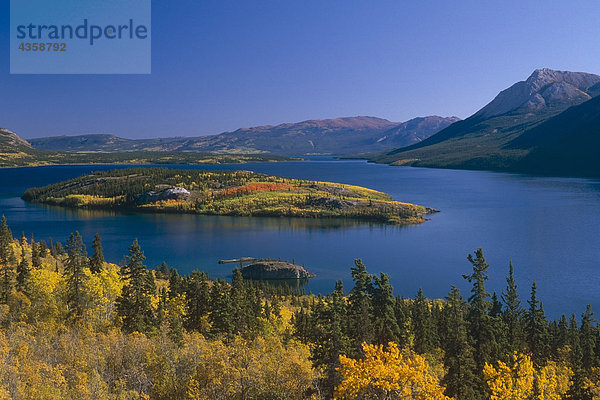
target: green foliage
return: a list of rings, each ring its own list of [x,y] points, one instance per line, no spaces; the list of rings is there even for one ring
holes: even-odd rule
[[[509,355],[516,351],[521,352],[524,350],[524,339],[521,321],[524,315],[524,311],[521,306],[521,303],[518,297],[517,286],[514,277],[514,268],[511,260],[509,263],[509,274],[506,279],[507,285],[505,290],[502,295],[502,300],[504,303],[504,309],[503,318],[507,328],[507,339],[510,350]]]
[[[96,234],[93,241],[93,254],[89,261],[89,267],[92,273],[99,273],[102,269],[105,262],[101,240],[100,235]]]
[[[73,234],[71,234],[66,247],[68,257],[65,264],[64,273],[66,280],[66,287],[67,295],[66,302],[69,316],[74,320],[78,320],[82,318],[86,308],[87,300],[83,288],[86,278],[84,270],[87,266],[87,256],[84,243],[78,231]]]
[[[31,273],[30,262],[26,254],[26,248],[27,242],[25,236],[23,235],[20,242],[21,246],[21,259],[17,266],[16,271],[16,289],[26,295],[30,295],[31,277]]]
[[[3,214],[0,224],[0,303],[8,303],[10,295],[14,289],[15,270],[16,260],[12,244],[13,238],[12,233],[9,228],[6,219]]]
[[[548,327],[545,315],[541,304],[537,298],[537,286],[534,280],[532,286],[530,299],[528,300],[529,308],[527,315],[527,322],[525,326],[525,330],[526,338],[529,350],[532,355],[532,360],[535,366],[543,365],[549,355],[548,341],[549,341]]]
[[[392,342],[398,342],[401,335],[394,310],[395,300],[393,293],[393,288],[389,282],[389,275],[383,273],[378,276],[373,277],[374,284],[373,287],[373,319],[375,344],[382,345]]]
[[[123,330],[126,332],[137,332],[146,333],[151,331],[155,325],[155,318],[152,306],[152,298],[155,294],[155,287],[153,275],[148,271],[143,263],[145,257],[136,239],[130,247],[127,259],[127,264],[122,267],[121,274],[127,282],[123,288],[122,294],[119,299],[118,308],[119,315],[122,319],[123,323]]]
[[[474,357],[474,352],[468,332],[468,327],[466,319],[467,311],[467,304],[463,299],[458,288],[453,286],[447,298],[447,306],[443,309],[447,316],[447,336],[445,342],[445,348],[444,363],[448,371],[443,381],[446,387],[446,395],[459,399],[469,400],[478,398],[476,367]]]

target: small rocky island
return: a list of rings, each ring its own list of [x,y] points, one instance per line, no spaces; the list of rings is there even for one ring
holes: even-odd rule
[[[427,215],[437,211],[427,207],[396,201],[388,194],[358,186],[327,182],[321,182],[267,175],[242,170],[230,171],[184,170],[161,168],[133,168],[99,172],[40,188],[29,188],[22,197],[25,201],[65,207],[89,209],[109,209],[134,210],[142,212],[265,217],[340,218],[404,225],[423,223]]]
[[[242,268],[241,271],[244,279],[253,280],[287,280],[306,279],[314,277],[315,275],[309,272],[302,266],[290,263],[286,261],[259,261]]]

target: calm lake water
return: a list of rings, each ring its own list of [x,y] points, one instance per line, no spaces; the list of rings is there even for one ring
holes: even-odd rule
[[[488,289],[499,291],[504,287],[509,261],[512,257],[523,306],[528,297],[531,284],[535,278],[546,313],[555,318],[562,313],[583,312],[588,302],[600,313],[600,181],[588,179],[552,178],[485,172],[411,168],[369,164],[363,161],[314,160],[308,162],[264,163],[224,166],[183,167],[209,169],[244,169],[259,172],[315,180],[324,180],[364,186],[389,193],[397,200],[433,207],[441,210],[422,225],[404,227],[331,220],[324,221],[280,218],[251,218],[180,215],[158,215],[79,211],[27,204],[19,198],[26,188],[53,183],[97,170],[111,169],[115,166],[62,166],[8,169],[0,169],[0,214],[5,214],[15,235],[34,233],[37,240],[52,238],[64,242],[71,231],[79,230],[89,246],[95,232],[101,234],[107,260],[120,263],[134,237],[138,238],[147,258],[147,265],[153,267],[164,261],[184,274],[195,268],[206,271],[213,277],[230,277],[232,265],[218,265],[219,259],[247,256],[293,259],[318,275],[306,287],[313,292],[328,293],[338,278],[351,287],[349,268],[355,258],[362,258],[371,273],[389,273],[397,295],[413,297],[420,286],[428,297],[444,297],[452,285],[459,286],[467,298],[469,286],[460,275],[471,270],[465,256],[481,246],[490,264]]]

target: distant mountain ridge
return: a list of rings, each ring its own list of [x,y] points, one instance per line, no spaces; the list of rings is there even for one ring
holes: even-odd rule
[[[549,170],[542,165],[534,167],[531,162],[525,163],[521,161],[538,146],[536,142],[527,147],[513,145],[520,136],[535,129],[539,124],[542,131],[548,129],[553,122],[543,123],[573,107],[593,101],[600,93],[600,76],[581,72],[556,71],[547,68],[535,70],[527,80],[517,83],[499,93],[493,100],[470,117],[451,125],[432,136],[416,144],[371,156],[371,161],[400,165],[447,168],[505,170],[517,170],[526,172],[530,170]],[[538,129],[535,141],[541,141],[544,135]],[[537,163],[545,163],[543,159],[537,157]],[[570,120],[576,123],[576,118],[571,114]],[[588,174],[596,175],[596,171],[588,171]],[[587,146],[584,142],[579,146]]]
[[[32,150],[32,146],[25,140],[21,138],[13,132],[3,128],[0,128],[0,152],[16,152],[23,151]]]
[[[600,76],[592,74],[579,72],[557,71],[545,68],[535,70],[527,80],[519,82],[500,92],[495,99],[476,113],[475,117],[489,118],[515,111],[526,112],[535,112],[547,108],[570,106],[577,102],[583,102],[589,100],[594,96],[587,92],[600,91]]]
[[[246,128],[211,136],[146,139],[126,139],[113,135],[99,134],[72,136],[61,136],[31,139],[31,144],[38,149],[75,152],[94,151],[114,152],[129,151],[185,151],[231,153],[271,153],[281,155],[345,155],[374,152],[418,143],[460,119],[456,117],[447,117],[431,116],[415,118],[405,122],[394,122],[375,117],[359,116],[320,120],[309,120],[296,123],[287,123]]]

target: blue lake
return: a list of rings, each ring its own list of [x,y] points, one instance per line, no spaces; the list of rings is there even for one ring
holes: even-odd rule
[[[53,183],[98,170],[111,169],[115,166],[61,166],[7,169],[0,169],[0,213],[5,215],[15,236],[34,233],[36,238],[65,241],[71,231],[79,230],[89,245],[95,233],[101,234],[107,260],[119,263],[134,238],[138,238],[147,258],[147,265],[153,267],[164,261],[184,274],[196,268],[207,272],[214,277],[230,277],[232,265],[218,265],[219,259],[247,256],[292,259],[318,274],[307,286],[308,291],[324,293],[331,291],[335,280],[342,279],[349,289],[351,282],[349,270],[355,258],[362,258],[371,273],[389,273],[397,295],[413,297],[420,286],[428,297],[444,297],[452,285],[459,286],[467,298],[469,286],[460,275],[471,270],[465,256],[481,246],[490,264],[488,289],[500,292],[505,285],[508,263],[512,259],[523,305],[528,297],[531,284],[535,278],[546,313],[555,319],[562,313],[583,312],[587,302],[600,311],[600,180],[538,177],[488,172],[392,167],[357,161],[312,160],[308,162],[262,163],[227,166],[188,166],[183,168],[221,169],[243,169],[270,174],[316,180],[324,180],[364,186],[389,193],[397,200],[433,207],[441,211],[421,225],[403,227],[335,220],[319,220],[136,214],[81,211],[27,204],[19,198],[26,188]]]

